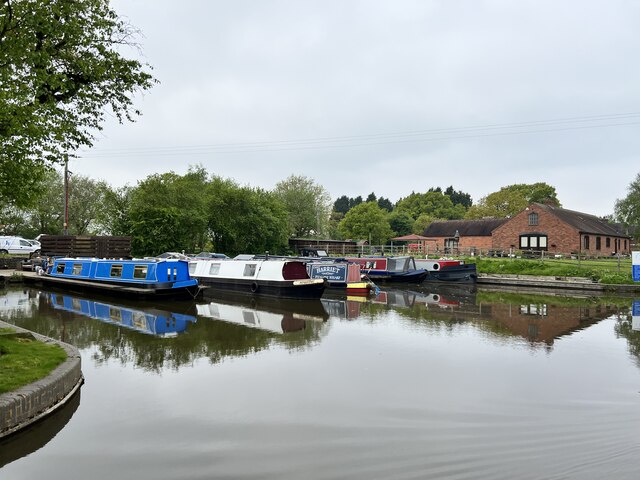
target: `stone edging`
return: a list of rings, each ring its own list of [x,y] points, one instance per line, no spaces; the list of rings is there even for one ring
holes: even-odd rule
[[[55,343],[61,346],[67,353],[67,359],[46,377],[10,393],[0,394],[0,439],[16,432],[47,416],[66,403],[80,387],[84,380],[81,370],[81,360],[79,351],[76,347],[0,321],[0,328],[10,328],[19,332],[30,333],[38,340],[47,343]]]

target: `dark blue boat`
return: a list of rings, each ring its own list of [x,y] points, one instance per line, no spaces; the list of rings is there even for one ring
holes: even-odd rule
[[[173,337],[186,330],[189,323],[196,323],[196,316],[152,308],[135,308],[61,294],[50,293],[49,298],[51,306],[55,309],[67,311],[95,319],[107,323],[148,334],[163,337]]]
[[[173,259],[135,259],[131,260],[115,259],[73,258],[55,258],[50,273],[37,277],[37,281],[73,291],[83,290],[98,291],[105,293],[138,297],[176,297],[195,298],[201,290],[196,280],[190,277],[187,261]]]

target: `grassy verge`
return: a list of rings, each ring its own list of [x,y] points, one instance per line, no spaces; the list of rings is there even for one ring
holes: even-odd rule
[[[547,259],[543,260],[535,259],[489,258],[472,258],[467,261],[475,262],[479,273],[496,274],[513,274],[572,277],[586,277],[607,284],[633,284],[631,269],[631,260],[627,259],[622,260],[612,259],[585,260],[561,259]]]
[[[34,339],[17,336],[9,329],[0,329],[0,393],[6,393],[45,377],[66,359],[66,352],[60,346],[47,344]]]

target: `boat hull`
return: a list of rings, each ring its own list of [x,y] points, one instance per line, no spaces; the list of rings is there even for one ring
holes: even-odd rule
[[[99,281],[84,280],[64,278],[60,278],[47,275],[33,277],[29,277],[33,282],[61,290],[75,292],[99,292],[104,294],[113,295],[124,296],[128,298],[155,298],[160,297],[166,299],[192,299],[201,294],[202,289],[196,284],[192,284],[181,287],[160,284],[158,285],[140,285],[132,286],[124,284],[110,283]]]
[[[215,296],[215,291],[225,291],[250,295],[266,296],[295,299],[319,299],[325,291],[325,282],[322,280],[309,280],[275,281],[256,279],[247,280],[241,279],[196,277],[201,285],[208,287],[204,294],[204,297]]]
[[[383,283],[421,283],[429,277],[429,272],[425,270],[417,270],[415,271],[396,273],[369,271],[365,274],[373,281]]]

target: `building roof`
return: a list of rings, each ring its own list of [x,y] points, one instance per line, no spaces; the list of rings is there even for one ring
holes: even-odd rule
[[[454,220],[433,222],[424,230],[423,235],[429,237],[454,237],[457,232],[460,237],[481,236],[491,236],[494,229],[505,223],[509,219],[503,218],[488,218],[490,219],[468,220]]]
[[[399,241],[416,241],[427,240],[427,237],[415,234],[404,235],[406,236],[395,237],[390,240]]]
[[[608,220],[597,217],[597,216],[575,211],[565,209],[545,204],[535,203],[535,205],[551,213],[564,222],[576,228],[579,232],[591,234],[625,237],[629,236],[619,224],[610,223]]]

